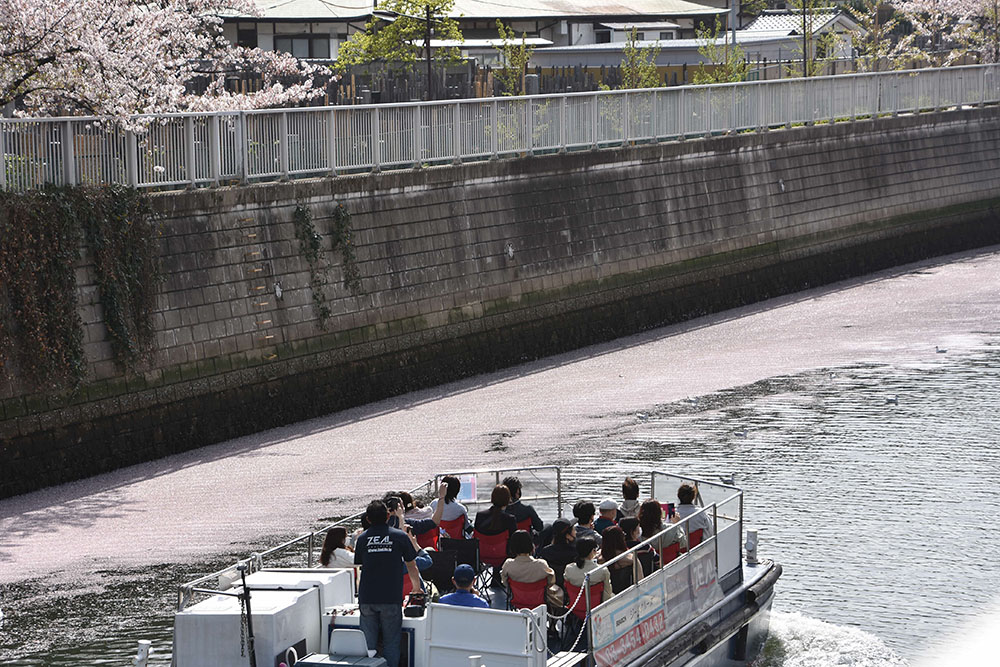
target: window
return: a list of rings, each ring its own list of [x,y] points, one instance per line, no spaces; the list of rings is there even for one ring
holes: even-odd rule
[[[610,30],[604,30],[602,31],[595,31],[595,42],[600,44],[601,43],[611,43],[611,34]]]
[[[237,46],[249,48],[256,48],[258,44],[257,30],[255,26],[251,28],[240,28],[237,32]]]
[[[299,35],[295,36],[276,36],[274,40],[275,51],[279,51],[289,53],[298,58],[321,58],[326,59],[330,58],[330,40],[328,36]]]
[[[674,39],[674,33],[671,31],[664,31],[659,33],[659,40],[667,40]]]
[[[636,32],[636,41],[644,41],[645,39],[645,33],[643,32]]]

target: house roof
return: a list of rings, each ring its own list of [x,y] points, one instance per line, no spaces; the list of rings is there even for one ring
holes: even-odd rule
[[[614,31],[629,31],[633,29],[640,30],[663,30],[676,29],[681,27],[676,23],[667,21],[657,22],[646,22],[636,21],[628,23],[600,23],[602,27],[608,28]]]
[[[610,53],[623,51],[628,43],[622,42],[609,42],[597,44],[581,44],[569,46],[555,46],[536,51],[535,54],[550,53],[570,53],[605,52]],[[658,46],[662,52],[678,49],[698,48],[705,43],[703,39],[674,39],[661,41],[655,40],[643,40],[635,42],[635,46],[639,48],[654,48]],[[750,34],[740,30],[736,31],[738,44],[755,44],[786,41],[790,37],[787,33],[779,31],[756,31]],[[725,44],[726,37],[720,37],[715,41],[720,46]]]
[[[755,32],[761,31],[780,32],[787,34],[801,34],[803,26],[802,12],[798,10],[766,10],[741,30]],[[811,17],[813,33],[821,32],[838,20],[842,22],[850,29],[856,28],[857,24],[847,15],[834,8],[818,8],[813,11]]]
[[[456,0],[451,14],[454,18],[477,19],[556,19],[573,18],[691,16],[720,14],[728,11],[683,0]],[[253,0],[259,11],[258,15],[247,19],[275,21],[334,21],[363,18],[370,16],[374,4],[373,0]]]

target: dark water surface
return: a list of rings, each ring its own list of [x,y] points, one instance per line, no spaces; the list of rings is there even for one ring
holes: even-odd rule
[[[762,554],[784,564],[767,665],[782,665],[901,665],[923,654],[949,651],[947,635],[985,612],[1000,585],[1000,569],[994,563],[1000,548],[1000,532],[992,527],[1000,508],[1000,338],[987,336],[984,343],[959,353],[927,354],[921,362],[842,367],[776,378],[631,414],[627,426],[610,428],[595,417],[593,428],[553,447],[552,458],[575,484],[569,498],[618,496],[623,475],[637,474],[646,494],[649,469],[673,470],[709,480],[733,474],[746,493],[746,525],[760,530]],[[153,664],[167,663],[176,584],[231,562],[241,553],[210,562],[150,569],[104,571],[81,580],[67,573],[60,584],[35,580],[0,587],[0,604],[9,616],[0,634],[0,664],[25,665],[129,664],[138,639],[154,640]]]

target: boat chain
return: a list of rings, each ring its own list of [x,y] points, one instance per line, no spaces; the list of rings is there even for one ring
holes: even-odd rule
[[[240,602],[241,613],[240,626],[240,647],[241,657],[246,657],[246,650],[247,619],[245,599],[241,594],[239,598]]]

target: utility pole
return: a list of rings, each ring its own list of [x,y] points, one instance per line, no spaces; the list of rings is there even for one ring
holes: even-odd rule
[[[808,49],[807,26],[806,16],[807,10],[807,4],[810,0],[801,0],[802,4],[802,24],[803,46],[803,77],[809,77],[808,64]]]
[[[431,41],[431,7],[429,3],[424,7],[426,8],[425,27],[425,45],[426,55],[427,77],[427,86],[426,97],[427,101],[433,100],[432,87],[433,83],[432,78],[432,61],[430,39]]]

